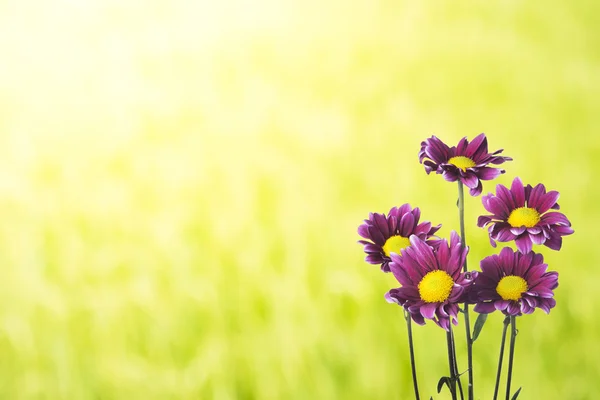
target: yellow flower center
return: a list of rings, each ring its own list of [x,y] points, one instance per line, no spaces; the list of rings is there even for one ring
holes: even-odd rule
[[[519,227],[524,226],[528,228],[534,227],[540,220],[540,215],[536,209],[532,208],[525,207],[521,207],[513,210],[508,218],[507,222],[513,227]]]
[[[502,278],[498,284],[496,288],[497,293],[501,296],[503,300],[519,300],[522,294],[528,290],[528,286],[526,281],[520,276],[509,275]]]
[[[448,163],[454,165],[459,168],[464,172],[465,172],[467,168],[474,167],[476,166],[476,163],[471,159],[467,157],[463,156],[456,156],[456,157],[449,158]]]
[[[450,296],[454,283],[454,282],[450,275],[444,271],[439,270],[429,272],[425,275],[418,285],[418,289],[421,299],[427,303],[442,302],[446,300]]]
[[[385,255],[389,257],[391,253],[395,253],[400,254],[400,250],[409,246],[410,244],[409,239],[399,235],[389,237],[383,246],[383,250]]]

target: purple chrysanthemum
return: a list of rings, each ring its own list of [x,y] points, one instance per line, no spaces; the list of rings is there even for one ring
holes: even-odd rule
[[[424,240],[434,241],[438,239],[433,235],[440,229],[441,225],[432,226],[430,222],[424,222],[419,225],[420,211],[418,207],[411,209],[410,204],[405,204],[399,207],[394,207],[389,211],[388,215],[375,213],[370,213],[369,219],[363,220],[366,222],[358,227],[358,232],[360,236],[371,241],[363,240],[358,241],[364,246],[364,250],[367,255],[365,260],[369,263],[374,264],[381,264],[381,270],[385,272],[390,272],[389,264],[391,260],[390,256],[394,253],[399,253],[401,249],[410,245],[409,238],[412,234]]]
[[[390,269],[402,287],[390,290],[385,296],[388,302],[399,304],[410,313],[413,320],[418,324],[423,325],[426,319],[431,319],[439,326],[448,331],[450,327],[450,322],[457,324],[458,303],[464,301],[466,289],[472,282],[461,270],[468,252],[468,248],[462,246],[458,235],[453,231],[451,235],[450,244],[444,239],[440,240],[436,249],[430,246],[426,242],[414,235],[410,237],[411,246],[401,250],[401,255],[393,254]]]
[[[496,195],[490,194],[482,197],[482,202],[486,210],[493,214],[479,217],[477,223],[480,228],[489,225],[488,229],[491,244],[495,247],[495,241],[506,242],[514,240],[519,251],[523,253],[531,252],[533,244],[542,244],[554,250],[560,250],[562,243],[562,236],[569,235],[574,232],[569,221],[564,214],[557,212],[547,212],[551,209],[558,210],[559,206],[557,202],[560,194],[556,191],[547,192],[543,184],[539,184],[532,188],[530,184],[524,187],[522,182],[518,177],[513,180],[510,190],[504,186],[499,184],[496,188]]]
[[[546,272],[548,266],[544,262],[542,255],[532,252],[525,254],[516,252],[509,248],[503,248],[499,255],[494,255],[484,258],[481,262],[481,272],[477,275],[473,287],[473,293],[476,297],[475,311],[481,313],[490,313],[498,309],[507,315],[531,314],[536,307],[541,309],[548,313],[556,304],[553,291],[558,285],[558,272]]]
[[[486,135],[482,133],[469,142],[466,137],[462,138],[456,147],[449,147],[434,135],[421,143],[421,149],[419,153],[419,161],[424,165],[427,175],[433,171],[443,175],[444,179],[451,182],[459,180],[469,188],[471,196],[478,196],[482,191],[482,185],[481,180],[490,180],[495,178],[506,171],[496,168],[487,167],[491,164],[499,165],[513,158],[496,155],[504,151],[501,149],[489,154]]]

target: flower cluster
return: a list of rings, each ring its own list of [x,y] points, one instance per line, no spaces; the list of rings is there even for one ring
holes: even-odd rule
[[[558,251],[562,245],[562,236],[573,234],[570,222],[564,214],[557,212],[559,192],[546,190],[544,185],[525,185],[516,177],[509,189],[502,185],[496,185],[496,193],[482,196],[483,207],[492,215],[479,216],[477,223],[478,227],[487,227],[491,244],[495,247],[497,242],[514,242],[518,251],[505,247],[499,254],[484,258],[480,263],[481,271],[467,271],[465,264],[468,248],[455,231],[451,233],[449,242],[435,236],[441,225],[434,226],[428,221],[419,223],[421,214],[419,208],[413,208],[408,204],[393,208],[386,214],[371,213],[358,230],[368,263],[381,265],[381,271],[393,273],[402,287],[391,289],[385,296],[387,301],[402,306],[417,324],[424,324],[428,318],[447,331],[451,324],[457,324],[459,304],[475,304],[475,311],[486,314],[497,310],[508,315],[530,314],[537,307],[548,313],[556,304],[553,291],[558,285],[558,273],[548,271],[541,254],[533,252],[533,245],[543,245]],[[434,136],[422,142],[419,158],[427,174],[435,172],[448,181],[459,181],[469,188],[471,196],[478,196],[483,190],[482,181],[494,179],[506,171],[491,167],[513,159],[499,155],[502,149],[489,154],[486,135],[480,134],[470,142],[464,137],[456,146],[450,147]]]

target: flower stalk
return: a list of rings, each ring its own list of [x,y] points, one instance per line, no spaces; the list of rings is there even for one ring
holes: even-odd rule
[[[416,366],[414,354],[413,338],[412,333],[411,318],[410,314],[405,311],[404,316],[406,320],[407,326],[410,357],[412,375],[415,397],[416,400],[420,400],[418,385],[416,371]]]
[[[458,367],[456,352],[456,347],[455,342],[454,333],[451,328],[450,330],[452,345],[452,349],[454,364],[454,371],[458,388],[460,395],[461,400],[464,400],[464,394],[461,380]]]
[[[472,346],[473,342],[471,336],[468,302],[464,302],[464,307],[465,327],[467,347],[468,375],[468,400],[474,400],[474,385],[473,378],[472,355]],[[459,215],[461,244],[466,249],[465,225],[464,222],[464,194],[463,183],[458,179],[458,203]],[[463,270],[466,273],[468,269],[466,257],[465,260]]]
[[[448,353],[448,358],[450,377],[449,389],[450,389],[452,400],[457,400],[456,388],[457,376],[455,367],[456,363],[453,343],[451,331],[447,331],[446,333]]]
[[[498,394],[501,374],[503,359],[506,335],[507,329],[510,322],[510,317],[506,316],[503,323],[503,328],[501,340],[500,351],[497,372],[495,386],[493,400],[497,400],[497,396]]]
[[[517,333],[516,322],[516,318],[515,314],[510,316],[511,330],[511,334],[510,347],[509,358],[508,371],[506,391],[506,400],[510,400],[512,371],[513,367],[514,353],[516,339]]]

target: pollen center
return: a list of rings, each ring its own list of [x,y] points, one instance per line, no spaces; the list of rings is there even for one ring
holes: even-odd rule
[[[513,275],[509,275],[502,278],[498,284],[496,290],[503,300],[519,300],[522,294],[528,290],[528,286],[526,281],[522,277]]]
[[[536,209],[532,208],[525,207],[521,207],[513,210],[508,218],[507,222],[513,227],[519,227],[524,226],[528,228],[534,227],[540,220],[540,215]]]
[[[467,168],[475,167],[476,163],[471,159],[467,157],[463,156],[456,156],[456,157],[449,158],[448,163],[454,165],[459,168],[464,172],[465,172]]]
[[[436,270],[428,273],[424,276],[418,285],[418,289],[421,299],[427,303],[442,302],[446,300],[450,296],[454,283],[453,279],[451,278],[449,274],[441,270]]]
[[[400,254],[400,250],[409,246],[410,242],[409,239],[399,235],[389,237],[383,246],[383,250],[385,255],[389,257],[391,253],[396,253]]]

